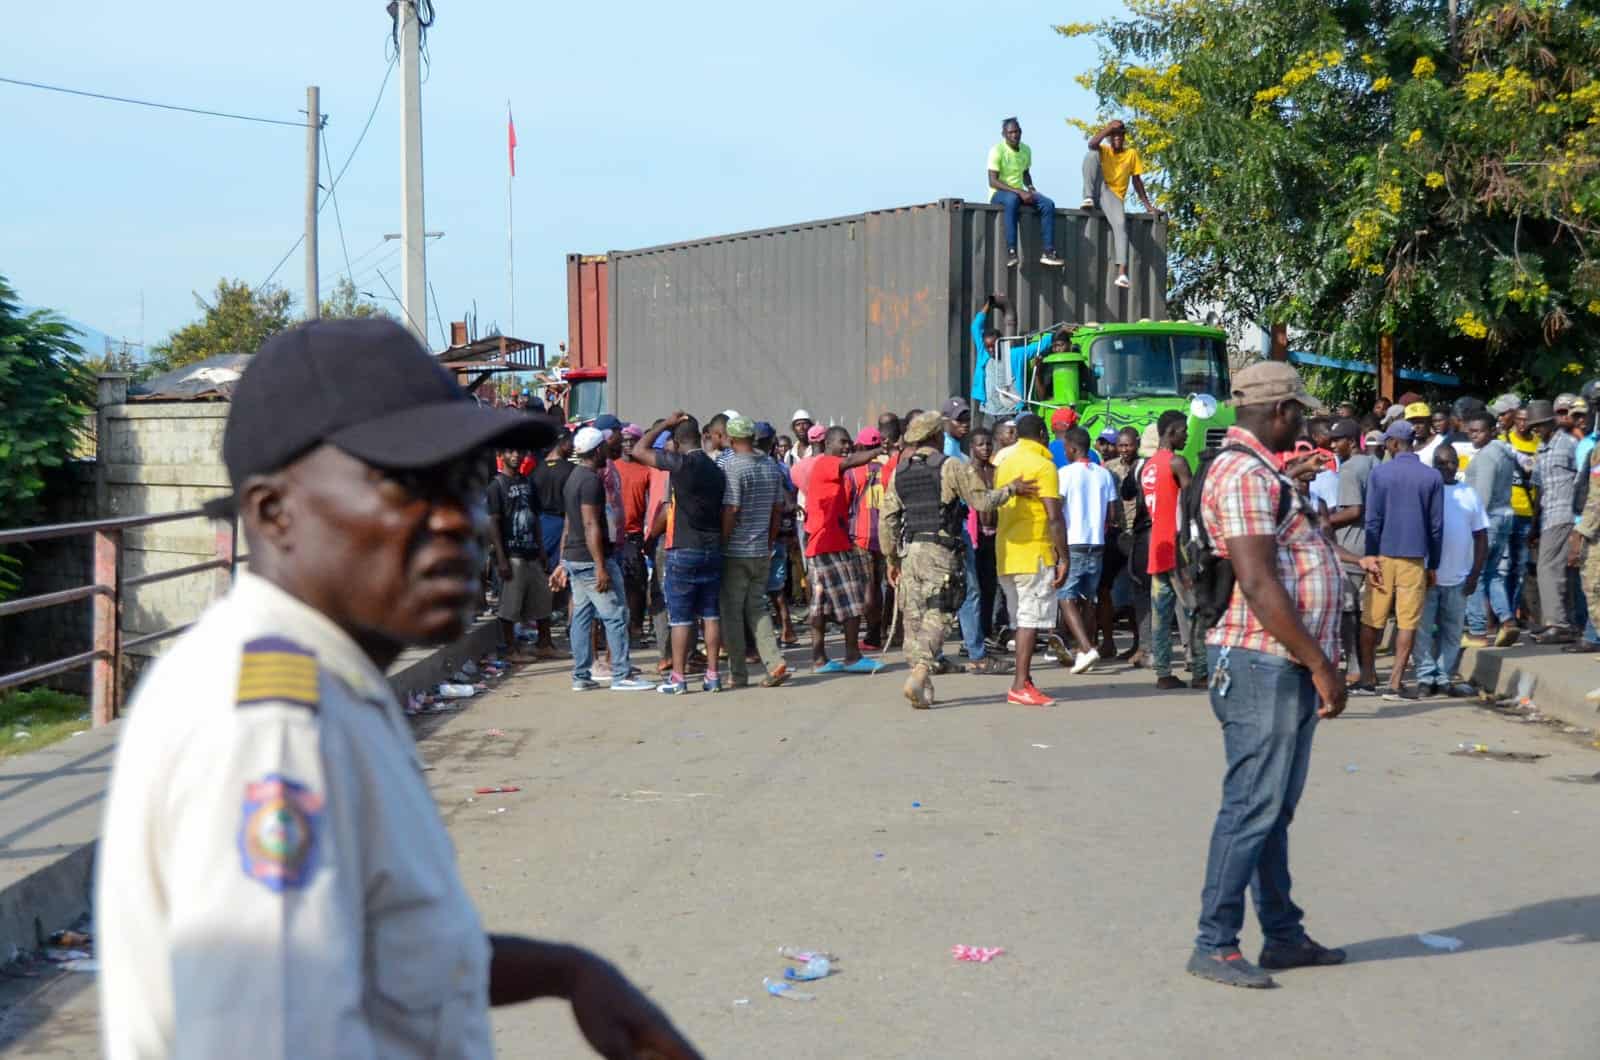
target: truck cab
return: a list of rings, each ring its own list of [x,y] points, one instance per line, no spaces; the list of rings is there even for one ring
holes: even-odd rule
[[[1063,329],[1051,347],[1033,362],[1027,404],[1047,420],[1057,408],[1072,406],[1079,412],[1080,423],[1093,437],[1106,428],[1131,427],[1140,433],[1169,409],[1183,410],[1188,419],[1188,443],[1183,452],[1192,469],[1202,449],[1219,446],[1228,427],[1234,423],[1234,411],[1226,402],[1231,394],[1225,332],[1219,329],[1182,322],[1143,321],[1134,323],[1089,324]]]

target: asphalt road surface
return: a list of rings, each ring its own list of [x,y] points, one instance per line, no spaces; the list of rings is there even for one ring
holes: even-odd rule
[[[1350,949],[1347,966],[1281,973],[1276,991],[1237,991],[1185,975],[1222,765],[1219,733],[1203,692],[1155,693],[1149,671],[1041,672],[1038,684],[1061,698],[1049,710],[1006,706],[1004,678],[941,677],[938,709],[913,713],[899,695],[904,668],[876,676],[799,677],[785,688],[673,697],[600,691],[573,696],[559,664],[530,668],[431,728],[422,746],[439,804],[459,849],[461,870],[489,928],[583,942],[613,958],[660,1002],[709,1056],[967,1057],[1594,1057],[1600,1048],[1595,972],[1600,960],[1600,855],[1593,840],[1600,756],[1586,743],[1458,701],[1355,702],[1343,718],[1322,725],[1292,841],[1296,896],[1318,941]],[[0,1025],[14,1055],[87,1058],[96,1054],[93,976],[78,974],[27,984]],[[564,1005],[546,1001],[495,1013],[495,1045],[504,1057],[589,1056]],[[762,977],[781,975],[780,944],[826,948],[841,958],[809,1004],[767,997]],[[1463,741],[1549,755],[1532,763],[1452,756]],[[956,963],[953,944],[1006,948],[991,964]],[[1434,951],[1416,939],[1423,932],[1461,939],[1458,952]],[[474,786],[504,783],[521,793],[473,797]],[[1253,960],[1261,942],[1252,918],[1243,942]]]

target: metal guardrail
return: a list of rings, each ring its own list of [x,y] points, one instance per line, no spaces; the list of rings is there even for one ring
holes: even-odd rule
[[[221,595],[230,586],[239,556],[236,520],[211,519],[216,553],[212,560],[128,578],[123,578],[124,532],[135,528],[206,517],[201,508],[175,512],[0,530],[0,547],[80,536],[93,536],[92,583],[83,586],[0,602],[0,618],[89,599],[92,603],[91,650],[0,675],[0,691],[87,666],[91,670],[90,693],[91,715],[94,726],[106,725],[117,716],[121,703],[120,675],[125,652],[177,635],[188,628],[188,623],[124,640],[120,628],[126,592],[170,579],[217,571],[215,595]]]

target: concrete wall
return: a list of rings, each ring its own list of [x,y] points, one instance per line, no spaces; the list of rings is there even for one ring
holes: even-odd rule
[[[74,462],[52,477],[45,501],[45,522],[69,522],[188,510],[228,491],[228,481],[221,457],[221,438],[229,406],[226,402],[127,402],[125,377],[102,377],[95,426],[96,460]],[[83,601],[0,620],[0,673],[84,651],[90,647],[90,602]],[[191,565],[215,557],[216,531],[210,520],[199,518],[124,531],[123,578]],[[214,596],[220,581],[215,572],[204,572],[129,590],[123,599],[123,639],[193,621]],[[19,595],[27,596],[85,585],[92,581],[91,537],[84,536],[43,543],[21,551],[23,585]],[[63,675],[50,683],[72,691],[86,688],[87,671]],[[132,655],[148,657],[161,653],[167,640],[132,650]],[[131,687],[132,672],[123,687]]]

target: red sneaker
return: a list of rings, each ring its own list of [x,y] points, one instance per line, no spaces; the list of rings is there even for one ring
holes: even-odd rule
[[[1053,706],[1054,700],[1046,695],[1030,682],[1025,688],[1019,691],[1015,689],[1008,690],[1007,702],[1012,704],[1039,707]]]

